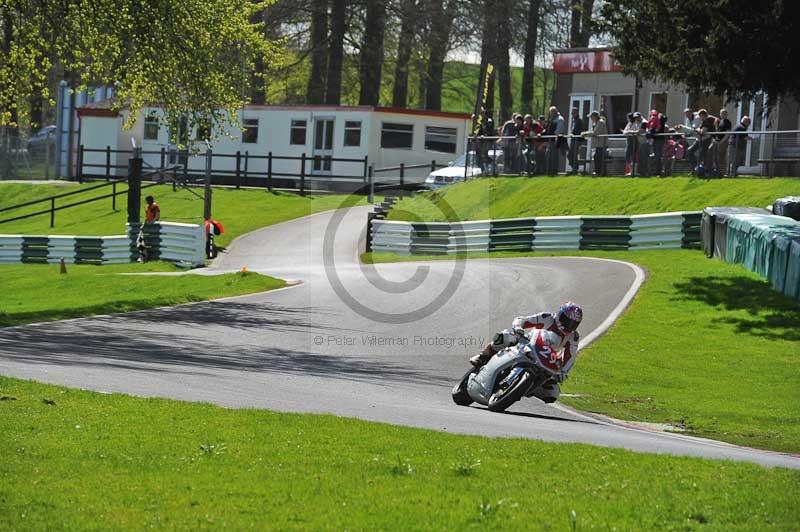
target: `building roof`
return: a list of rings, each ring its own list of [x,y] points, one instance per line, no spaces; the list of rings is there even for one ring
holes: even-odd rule
[[[322,105],[298,104],[249,104],[244,106],[244,110],[291,110],[306,111],[373,112],[441,117],[448,118],[469,119],[472,115],[465,113],[458,113],[417,109],[401,108],[363,105],[359,106],[343,106],[320,104]]]
[[[469,120],[472,115],[465,113],[458,113],[426,110],[375,106],[353,106],[317,105],[265,104],[246,104],[242,110],[282,110],[344,112],[377,112],[381,113],[428,116]],[[77,108],[78,116],[107,116],[111,117],[118,116],[118,111],[115,107],[116,102],[112,100],[106,100],[101,102],[91,103]]]

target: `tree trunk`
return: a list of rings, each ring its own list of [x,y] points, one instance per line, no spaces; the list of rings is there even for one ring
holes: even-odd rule
[[[591,35],[591,23],[594,4],[594,0],[583,0],[582,5],[581,24],[580,47],[589,47]]]
[[[399,37],[397,59],[394,76],[393,97],[392,103],[393,107],[406,108],[408,101],[408,79],[409,67],[416,26],[416,16],[417,0],[404,0],[401,9],[401,28]]]
[[[361,44],[359,72],[360,88],[359,105],[366,105],[377,106],[379,102],[380,92],[381,72],[383,60],[383,47],[386,12],[386,0],[366,0],[366,18],[363,39]]]
[[[510,28],[503,25],[500,21],[505,20],[509,20],[514,17],[512,13],[513,3],[511,0],[500,0],[497,4],[496,17],[498,24],[496,25],[497,37],[497,74],[499,83],[500,99],[500,112],[498,124],[511,117],[513,102],[513,97],[511,83],[511,75],[509,54],[512,38],[512,33]]]
[[[346,31],[346,11],[347,5],[344,0],[333,0],[332,4],[330,26],[330,44],[328,58],[327,85],[326,90],[325,103],[335,105],[339,105],[341,101],[341,89],[342,71],[344,52],[344,39]]]
[[[259,56],[255,59],[254,71],[251,77],[251,99],[253,104],[262,104],[266,103],[266,94],[265,67],[263,58]],[[255,24],[267,21],[267,8],[252,14],[250,18],[251,22]],[[264,36],[265,40],[269,38],[268,33],[265,28],[269,25],[265,24]]]
[[[549,70],[545,68],[542,72],[542,103],[540,115],[548,116],[547,110],[548,106],[548,101],[547,97],[548,91],[548,86]]]
[[[429,55],[428,57],[426,103],[425,108],[429,110],[441,111],[441,106],[444,62],[448,49],[448,43],[452,27],[453,14],[452,9],[452,0],[445,10],[444,0],[438,1],[434,0],[430,4],[431,21],[440,21],[435,27],[435,31],[431,32]]]
[[[570,36],[569,45],[572,49],[580,46],[581,30],[581,0],[569,0],[570,18]]]
[[[523,114],[533,113],[533,102],[535,78],[535,60],[538,42],[538,30],[542,0],[529,0],[529,6],[527,22],[527,31],[524,52],[523,77],[521,91],[521,108]]]
[[[324,75],[327,67],[328,53],[328,16],[327,12],[328,4],[327,0],[312,0],[311,38],[311,71],[307,86],[306,102],[310,104],[322,104],[325,99],[325,84]]]
[[[481,51],[482,65],[491,64],[496,68],[497,64],[497,28],[494,14],[497,6],[497,0],[484,0],[483,5],[483,21]],[[493,114],[495,95],[494,84],[495,75],[491,75],[488,81],[488,89],[486,98],[485,109]]]

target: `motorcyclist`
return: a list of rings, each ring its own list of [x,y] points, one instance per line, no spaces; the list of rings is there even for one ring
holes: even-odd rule
[[[575,361],[579,340],[577,329],[582,320],[583,312],[581,307],[571,301],[567,301],[561,305],[555,314],[548,312],[543,312],[529,316],[516,317],[513,321],[511,329],[506,329],[495,334],[491,343],[487,344],[479,354],[471,358],[470,362],[477,367],[482,367],[496,354],[506,348],[515,345],[526,335],[525,330],[533,328],[547,330],[553,332],[560,340],[555,349],[562,350],[562,366],[561,373],[555,381],[551,380],[542,385],[539,389],[535,390],[533,395],[548,403],[555,402],[560,394],[560,387],[559,383],[564,381]]]

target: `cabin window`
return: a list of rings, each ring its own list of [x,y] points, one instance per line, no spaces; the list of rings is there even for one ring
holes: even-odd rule
[[[306,145],[306,138],[307,120],[291,120],[290,139],[290,145]]]
[[[243,118],[242,123],[243,127],[242,136],[242,143],[253,144],[257,143],[258,139],[258,130],[259,120],[255,118]]]
[[[154,112],[149,112],[145,118],[144,123],[144,127],[143,136],[144,140],[158,140],[159,124],[159,120],[158,115]]]
[[[358,147],[361,143],[361,121],[345,121],[344,142],[344,147]]]
[[[413,125],[408,124],[388,123],[382,123],[381,140],[381,148],[390,148],[411,149],[413,141]]]
[[[457,137],[457,130],[453,128],[426,126],[425,135],[425,149],[427,150],[448,153],[456,153]]]

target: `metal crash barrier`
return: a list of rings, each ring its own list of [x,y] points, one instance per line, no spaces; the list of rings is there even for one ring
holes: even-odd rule
[[[675,212],[670,213],[623,216],[572,216],[507,219],[464,222],[404,222],[373,219],[370,223],[371,251],[405,254],[443,254],[463,252],[600,249],[605,250],[696,248],[700,246],[700,232],[701,212]]]

